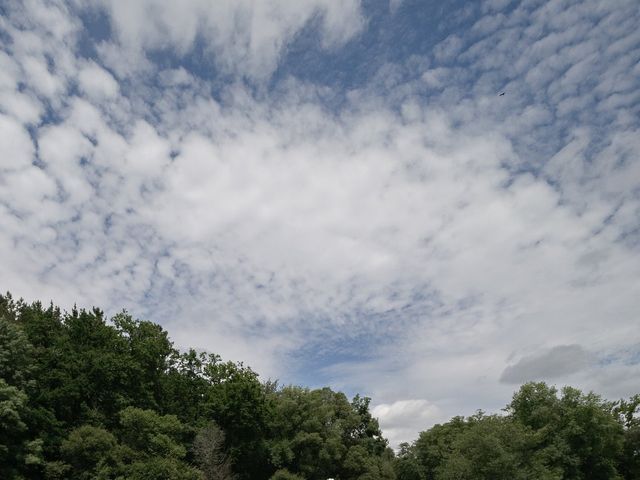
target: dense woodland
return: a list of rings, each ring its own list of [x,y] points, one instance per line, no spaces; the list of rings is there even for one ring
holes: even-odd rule
[[[470,417],[458,417],[422,432],[413,444],[403,444],[395,454],[382,436],[377,420],[371,416],[368,398],[357,396],[350,400],[343,394],[326,388],[316,390],[261,381],[254,371],[240,363],[225,362],[215,354],[176,351],[164,329],[152,322],[136,320],[124,312],[107,321],[100,309],[63,311],[55,306],[16,301],[8,294],[0,297],[0,479],[195,479],[315,480],[336,479],[462,480],[481,479],[640,479],[640,395],[613,403],[569,387],[559,391],[543,383],[524,384],[499,416],[479,413]]]

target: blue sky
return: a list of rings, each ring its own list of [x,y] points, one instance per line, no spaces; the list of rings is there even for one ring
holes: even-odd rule
[[[216,2],[193,0],[177,2],[97,0],[89,2],[3,2],[0,15],[0,287],[26,299],[51,300],[66,307],[98,305],[112,314],[123,308],[164,325],[179,347],[196,346],[248,364],[266,378],[367,394],[393,446],[451,415],[501,409],[521,381],[540,380],[592,389],[614,399],[637,392],[639,374],[640,222],[640,7],[637,2],[492,0],[478,2],[283,0]]]

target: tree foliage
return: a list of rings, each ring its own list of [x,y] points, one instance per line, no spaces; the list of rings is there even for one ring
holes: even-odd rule
[[[470,417],[457,417],[423,431],[413,444],[403,444],[396,454],[389,448],[376,419],[371,415],[369,398],[357,396],[351,399],[329,388],[311,389],[261,381],[252,369],[240,363],[223,361],[217,354],[192,350],[178,352],[161,326],[123,312],[108,320],[100,309],[61,311],[57,306],[15,301],[9,294],[0,296],[0,479],[192,480],[451,480],[516,479],[569,480],[640,479],[640,395],[613,403],[569,387],[559,391],[543,383],[523,384],[501,416],[478,413]]]
[[[100,309],[62,311],[53,305],[15,301],[8,294],[0,297],[0,478],[69,479],[233,479],[306,478],[311,479],[392,478],[392,456],[375,420],[370,416],[368,399],[357,397],[351,400],[329,389],[311,390],[295,387],[278,388],[274,383],[262,383],[255,371],[241,363],[223,361],[218,355],[192,350],[178,352],[160,325],[136,319],[125,311],[108,320]]]
[[[482,411],[468,418],[455,417],[445,424],[437,425],[422,433],[413,445],[405,445],[395,460],[397,478],[410,480],[422,478],[438,480],[497,479],[595,480],[638,479],[637,411],[640,400],[637,395],[628,401],[609,402],[592,393],[585,394],[575,388],[565,387],[560,391],[544,383],[529,383],[522,386],[506,408],[504,415],[485,415]]]
[[[372,475],[378,479],[393,478],[392,455],[381,433],[377,421],[369,414],[369,399],[357,396],[350,402],[345,395],[327,388],[312,390],[294,386],[289,386],[273,391],[270,396],[273,412],[270,428],[269,454],[272,463],[284,471],[292,472],[309,480],[335,478],[365,479]]]

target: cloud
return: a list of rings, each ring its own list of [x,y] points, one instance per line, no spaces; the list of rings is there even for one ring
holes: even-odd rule
[[[399,444],[409,438],[416,438],[420,430],[424,428],[424,425],[430,425],[441,419],[441,413],[436,406],[423,399],[411,399],[409,400],[398,400],[390,404],[381,404],[377,405],[372,408],[372,415],[377,418],[392,448],[398,448]]]
[[[523,358],[516,363],[507,367],[502,374],[500,378],[501,382],[516,384],[524,383],[528,381],[543,380],[562,378],[579,371],[585,368],[588,364],[588,354],[580,345],[560,345],[538,354],[527,356]]]
[[[403,0],[389,0],[389,10],[392,14],[396,12],[401,6],[403,2]]]
[[[90,98],[112,98],[117,95],[119,87],[118,84],[111,74],[104,69],[94,63],[90,63],[79,72],[78,79],[80,87],[85,94]]]
[[[452,60],[462,49],[463,45],[463,41],[457,34],[452,34],[440,43],[434,48],[434,55],[437,60],[441,61]]]
[[[29,166],[31,163],[34,152],[34,147],[28,133],[21,123],[5,115],[0,115],[0,156],[3,158],[2,169],[14,170]]]
[[[358,58],[367,58],[363,39],[377,38],[361,3],[289,2],[216,4],[96,3],[90,8],[107,15],[112,33],[96,39],[87,28],[84,5],[30,2],[10,6],[0,24],[5,38],[0,56],[0,264],[1,286],[29,299],[53,300],[65,306],[97,304],[113,314],[121,308],[162,323],[179,345],[205,348],[248,363],[264,375],[314,385],[322,383],[372,396],[385,431],[397,444],[447,416],[501,408],[508,400],[515,380],[541,375],[615,397],[635,393],[627,378],[638,367],[622,353],[636,349],[639,264],[638,191],[640,140],[637,108],[637,10],[633,1],[622,1],[614,7],[596,2],[495,2],[464,12],[464,21],[476,28],[459,28],[459,12],[452,12],[431,45],[404,61],[387,62],[376,75],[359,77]],[[278,66],[297,59],[287,48],[300,39],[332,73],[339,59],[350,58],[354,86],[272,75]],[[586,351],[607,362],[579,363]],[[505,369],[505,360],[515,352],[523,356]],[[214,66],[194,62],[210,55]]]
[[[199,42],[204,43],[204,50],[222,72],[257,79],[268,77],[277,67],[282,53],[294,36],[315,19],[319,19],[321,44],[325,48],[339,47],[361,31],[365,23],[358,0],[351,0],[338,4],[329,0],[304,0],[293,3],[281,0],[270,0],[266,2],[255,2],[248,0],[229,2],[210,2],[195,0],[177,3],[161,3],[154,0],[147,0],[133,3],[116,0],[104,0],[93,5],[108,12],[111,26],[117,38],[118,51],[127,53],[134,60],[144,56],[146,51],[169,50],[180,56],[188,54]],[[117,58],[111,58],[112,68],[125,73]],[[114,51],[106,44],[101,48],[110,58]]]

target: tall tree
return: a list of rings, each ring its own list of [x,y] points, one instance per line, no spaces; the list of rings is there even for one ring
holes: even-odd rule
[[[407,442],[404,442],[399,445],[399,450],[394,461],[394,469],[397,480],[426,480],[426,475],[417,458],[414,448]]]
[[[592,393],[584,394],[575,388],[564,387],[558,397],[557,390],[542,383],[530,383],[522,386],[506,409],[521,424],[532,429],[540,439],[541,444],[544,448],[549,465],[561,469],[564,480],[606,480],[619,478],[617,467],[624,446],[624,432],[618,418],[613,413],[613,404],[602,400],[600,396]]]
[[[42,440],[38,439],[32,428],[33,420],[33,412],[29,402],[29,396],[34,386],[32,362],[34,351],[25,333],[17,322],[20,303],[16,304],[9,295],[0,295],[0,478],[17,478],[22,474],[35,474],[44,464],[42,449]]]
[[[381,479],[393,478],[392,455],[382,437],[377,422],[369,413],[369,399],[357,397],[350,403],[345,395],[327,388],[312,390],[299,387],[289,386],[273,392],[274,411],[271,423],[270,456],[274,466],[310,480],[333,478],[351,479],[372,477]]]
[[[640,480],[640,394],[636,394],[627,400],[621,400],[615,403],[613,408],[613,412],[618,418],[624,429],[624,445],[621,459],[619,469],[625,479],[630,480]]]

